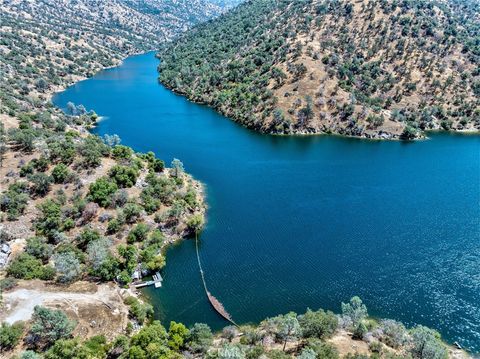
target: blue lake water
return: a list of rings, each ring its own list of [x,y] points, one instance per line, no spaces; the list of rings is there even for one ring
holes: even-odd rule
[[[327,136],[301,137],[281,137],[261,135],[241,127],[206,107],[189,102],[158,84],[156,69],[159,61],[150,53],[128,58],[121,66],[101,72],[93,78],[76,84],[54,98],[55,104],[65,109],[68,100],[106,116],[95,131],[100,134],[118,134],[124,143],[144,152],[152,150],[168,163],[174,158],[181,158],[187,171],[206,184],[209,205],[208,224],[201,237],[200,253],[210,291],[220,300],[238,323],[260,321],[266,317],[290,311],[304,312],[307,307],[330,309],[339,313],[341,302],[359,294],[373,316],[395,318],[411,325],[418,323],[437,328],[449,342],[456,341],[475,352],[480,352],[480,137],[437,133],[428,140],[414,143],[378,142]],[[204,294],[196,262],[194,241],[186,241],[168,250],[163,288],[145,290],[155,306],[157,316],[164,321],[205,322],[217,329],[226,324],[211,308]]]

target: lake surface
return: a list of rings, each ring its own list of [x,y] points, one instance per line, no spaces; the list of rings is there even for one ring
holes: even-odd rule
[[[202,235],[200,252],[209,289],[224,305],[238,323],[255,322],[280,313],[322,308],[340,312],[340,303],[357,294],[363,299],[373,316],[395,318],[411,325],[418,323],[437,328],[448,341],[456,341],[475,352],[480,352],[480,137],[442,134],[432,135],[430,140],[413,143],[367,141],[329,136],[299,137],[280,137],[261,135],[241,127],[206,107],[189,102],[158,84],[156,69],[159,61],[150,53],[128,58],[122,66],[104,71],[93,78],[76,84],[54,98],[55,104],[64,109],[68,101],[83,105],[105,117],[95,131],[100,134],[119,134],[123,143],[143,152],[151,150],[168,163],[174,158],[181,158],[187,171],[206,184],[209,204],[208,224]],[[166,322],[174,320],[186,323],[205,322],[217,329],[226,324],[211,308],[204,294],[196,261],[194,241],[186,241],[168,250],[164,287],[145,291],[155,306],[157,317]]]

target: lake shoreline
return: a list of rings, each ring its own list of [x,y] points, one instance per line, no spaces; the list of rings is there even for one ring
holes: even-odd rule
[[[452,129],[446,130],[439,127],[434,129],[423,130],[423,133],[419,133],[415,138],[403,139],[397,134],[381,131],[375,135],[363,132],[359,135],[351,135],[329,130],[324,131],[312,129],[311,131],[299,130],[289,133],[282,133],[268,132],[261,128],[259,129],[253,126],[249,126],[239,121],[235,120],[231,113],[213,105],[207,101],[197,100],[191,97],[186,93],[178,90],[161,81],[159,76],[157,81],[166,88],[177,95],[184,97],[192,103],[199,105],[205,106],[215,111],[229,120],[245,128],[263,135],[286,137],[321,136],[336,136],[344,138],[349,138],[373,141],[390,141],[413,142],[431,139],[427,134],[434,133],[454,133],[480,136],[480,130],[474,129]],[[159,57],[155,56],[158,60],[162,60]]]
[[[133,56],[139,56],[147,54],[151,52],[155,52],[157,50],[149,50],[147,51],[134,51],[125,55],[118,59],[115,59],[115,63],[113,65],[101,67],[99,68],[93,73],[89,76],[76,76],[76,78],[63,84],[52,87],[48,93],[45,93],[47,101],[52,102],[56,95],[66,90],[70,87],[74,86],[81,82],[91,79],[97,75],[101,72],[121,66],[125,60]]]
[[[101,123],[100,123],[97,129],[95,129],[95,132],[102,133],[107,128],[108,133],[112,130],[108,128],[114,123],[109,121],[105,121]],[[147,136],[146,138],[142,139],[141,144],[143,148],[145,142],[146,144],[149,140]],[[169,272],[170,271],[170,267],[174,263],[169,260],[166,268]],[[294,139],[298,137],[296,136],[271,136],[277,138],[290,137]],[[119,123],[115,122],[115,127],[111,127],[114,128],[120,129],[122,125],[123,124]],[[211,187],[214,192],[216,191],[216,187],[211,185],[210,181],[205,182]],[[344,137],[342,136],[336,136],[332,135],[334,136],[325,136],[325,138],[329,138],[328,143],[329,141],[330,143],[330,137],[332,141],[334,137]],[[190,165],[188,166],[193,166],[195,162],[190,159],[186,162]],[[165,143],[163,137],[162,137],[155,140],[159,142],[160,143]],[[174,138],[168,140],[172,142],[174,143],[179,141]],[[226,121],[223,119],[215,119],[215,121],[219,121],[232,122],[234,121]],[[391,141],[373,141],[374,142],[383,143],[387,143]],[[106,113],[108,114],[104,114],[110,118],[110,119],[114,117],[115,116],[109,116],[112,114]],[[153,108],[162,107],[161,105],[159,106],[157,105],[152,107]],[[192,116],[194,118],[197,116],[193,113],[189,116]],[[162,118],[162,116],[155,115],[156,118]],[[138,106],[142,107],[144,106],[140,103],[139,102]],[[297,136],[299,137],[313,137],[311,136]],[[131,140],[132,139],[127,139],[130,145]],[[225,126],[225,127],[229,128],[232,126],[226,125]],[[365,141],[365,145],[366,144],[372,141],[369,141]],[[156,83],[156,87],[158,85],[157,81],[152,81]],[[196,131],[193,127],[190,131]],[[178,152],[174,150],[172,153],[176,153]],[[183,159],[184,155],[183,155],[179,158]],[[217,224],[213,223],[211,225],[215,226]],[[189,107],[190,109],[191,105],[185,105]],[[185,109],[181,109],[181,111],[185,111]],[[198,173],[198,169],[194,172]],[[181,247],[184,247],[184,244],[182,244]],[[177,126],[182,126],[179,124],[177,124]],[[224,136],[227,138],[230,136]],[[230,307],[228,305],[228,303],[226,307]],[[211,146],[215,147],[213,144]],[[128,66],[128,63],[125,65]],[[135,148],[135,145],[132,146]],[[189,142],[187,139],[187,143]],[[210,240],[207,242],[211,242]],[[141,61],[140,58],[139,61]],[[187,101],[190,102],[192,101]],[[146,132],[145,135],[147,134]],[[159,151],[162,152],[164,151]],[[203,177],[205,176],[200,176]],[[243,321],[238,321],[241,322]]]

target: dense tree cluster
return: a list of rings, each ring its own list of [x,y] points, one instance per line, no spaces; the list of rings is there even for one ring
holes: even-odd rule
[[[166,171],[162,161],[156,158],[154,154],[136,154],[128,147],[117,145],[112,148],[93,136],[73,138],[72,144],[81,155],[73,161],[63,161],[51,153],[40,159],[34,159],[20,168],[19,176],[23,175],[25,180],[13,182],[1,196],[0,208],[6,215],[5,219],[15,221],[25,210],[30,200],[45,197],[37,206],[37,214],[33,226],[37,236],[27,239],[25,252],[15,257],[6,272],[14,278],[50,280],[54,278],[61,282],[71,282],[82,278],[88,274],[104,280],[117,280],[122,283],[129,283],[135,270],[146,272],[159,270],[166,264],[162,251],[166,243],[165,236],[177,238],[187,233],[199,230],[203,224],[202,203],[198,190],[193,187],[192,179],[183,172],[183,165],[179,160],[174,161],[175,168]],[[105,176],[98,176],[84,192],[80,174],[99,169],[108,157],[115,161]],[[52,179],[40,194],[34,178],[38,174]],[[45,127],[39,134],[43,137],[62,137],[61,133],[52,133]],[[136,192],[133,188],[141,175],[143,182],[139,196],[131,195]],[[71,181],[75,186],[73,193],[69,189]],[[97,229],[91,227],[93,222]]]
[[[146,154],[135,153],[131,148],[120,145],[118,136],[99,137],[82,133],[85,127],[95,121],[96,115],[72,103],[67,115],[47,105],[41,105],[42,112],[28,110],[21,103],[27,99],[24,94],[18,100],[1,102],[1,111],[8,116],[14,116],[19,126],[6,129],[2,123],[0,136],[4,149],[2,156],[16,159],[17,165],[9,169],[8,176],[3,177],[0,195],[0,221],[21,221],[35,230],[35,236],[26,240],[25,252],[13,257],[6,272],[11,278],[54,280],[67,283],[90,276],[106,281],[115,280],[123,284],[129,283],[135,270],[144,273],[161,269],[166,263],[162,252],[167,242],[164,238],[175,239],[199,229],[203,222],[203,205],[198,185],[183,169],[183,164],[178,160],[173,161],[171,170],[151,152]],[[32,223],[23,215],[35,213]],[[86,186],[82,178],[91,178]]]
[[[278,359],[296,358],[309,359],[339,359],[340,355],[336,346],[328,341],[341,330],[350,332],[352,337],[369,343],[370,355],[349,353],[345,358],[352,359],[378,359],[382,358],[395,359],[407,358],[414,359],[447,359],[447,349],[437,332],[423,326],[417,326],[409,330],[400,323],[390,320],[377,321],[367,317],[367,308],[357,296],[342,305],[342,315],[336,315],[329,311],[320,310],[316,311],[310,310],[300,316],[293,312],[267,319],[255,326],[225,327],[221,333],[214,334],[208,325],[199,323],[188,328],[181,323],[171,322],[167,330],[159,321],[152,321],[153,309],[149,304],[145,304],[133,297],[126,297],[125,302],[129,307],[131,317],[140,327],[135,331],[131,327],[122,335],[109,342],[102,336],[95,336],[86,340],[72,337],[72,332],[76,324],[68,319],[63,312],[40,307],[35,308],[32,325],[26,326],[20,322],[13,325],[3,324],[0,328],[0,350],[5,352],[15,347],[23,337],[29,350],[20,355],[20,359],[31,358],[59,359],[108,358],[134,359],[198,357],[212,359],[255,359],[259,358]],[[361,337],[358,330],[359,325],[363,328]]]
[[[410,139],[418,137],[425,130],[437,129],[456,130],[480,128],[480,99],[478,95],[480,80],[480,27],[478,2],[460,0],[440,1],[390,1],[372,0],[364,2],[330,1],[253,0],[246,3],[214,21],[197,26],[161,51],[160,79],[165,85],[195,101],[209,104],[247,127],[270,133],[296,133],[331,132],[354,136]]]

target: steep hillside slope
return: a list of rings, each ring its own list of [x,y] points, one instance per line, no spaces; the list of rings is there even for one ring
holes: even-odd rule
[[[21,1],[0,1],[0,322],[0,358],[44,358],[32,352],[20,354],[25,349],[44,351],[40,338],[20,340],[25,332],[24,324],[9,325],[3,321],[28,320],[37,309],[46,313],[39,305],[63,309],[76,323],[67,324],[68,338],[75,336],[79,339],[96,334],[112,337],[124,332],[129,322],[129,305],[149,310],[135,298],[126,297],[130,292],[112,283],[98,283],[125,281],[125,286],[145,270],[154,273],[165,265],[164,247],[201,226],[205,210],[202,185],[185,172],[180,161],[172,161],[174,169],[170,169],[152,153],[141,154],[126,146],[120,146],[118,136],[97,137],[87,132],[99,116],[80,105],[69,104],[67,114],[54,107],[49,99],[55,91],[106,66],[114,65],[130,53],[155,48],[167,38],[195,22],[217,14],[220,8],[201,1],[169,0],[154,2],[159,5],[177,4],[175,11],[150,14],[145,10],[144,1],[134,1],[140,6],[135,10],[133,4],[115,0],[95,1],[85,0],[57,1],[49,0]],[[51,355],[64,358],[105,358],[106,352],[96,348],[86,355],[72,346],[72,350]],[[5,290],[13,290],[19,280],[21,287],[8,299]],[[191,7],[190,15],[183,11],[193,4],[199,8]]]
[[[245,126],[267,133],[333,133],[371,138],[412,138],[421,136],[424,130],[439,129],[476,131],[480,128],[480,6],[478,2],[461,0],[346,0],[330,1],[254,0],[246,3],[214,21],[197,26],[160,53],[162,60],[160,79],[165,85],[195,101],[207,103]]]
[[[198,22],[207,20],[220,14],[224,8],[206,0],[82,0],[40,0],[36,1],[20,0],[0,1],[1,18],[0,27],[0,71],[2,75],[0,82],[1,89],[0,98],[8,97],[15,102],[26,96],[36,99],[82,78],[90,76],[102,68],[117,64],[121,58],[133,53],[157,48],[164,42]]]

